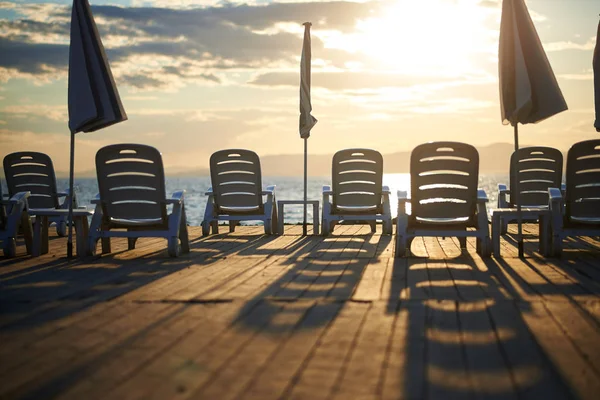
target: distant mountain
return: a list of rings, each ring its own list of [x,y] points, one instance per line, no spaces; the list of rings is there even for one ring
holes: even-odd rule
[[[261,157],[261,163],[263,175],[268,176],[303,176],[303,154],[283,154],[281,155],[270,155]],[[514,149],[514,145],[509,143],[497,143],[491,145],[478,148],[480,159],[480,172],[485,173],[507,173],[508,169],[510,156]],[[384,154],[384,173],[409,173],[410,151],[392,153]],[[308,154],[308,175],[313,176],[330,176],[332,154]],[[207,168],[188,169],[180,169],[173,171],[172,169],[168,172],[170,176],[207,176],[211,173]],[[95,169],[77,172],[77,177],[96,177]],[[57,176],[61,178],[68,178],[68,171],[57,171]],[[563,152],[566,160],[566,151]]]
[[[480,159],[480,171],[483,173],[508,173],[509,161],[511,155],[514,150],[514,145],[507,143],[500,143],[478,148]],[[302,176],[303,172],[303,155],[293,154],[295,155],[274,155],[261,157],[261,163],[264,175],[277,176]],[[410,170],[410,151],[392,153],[384,154],[384,173],[408,173]],[[314,155],[308,154],[308,172],[310,176],[328,176],[331,172],[331,163],[332,155]]]

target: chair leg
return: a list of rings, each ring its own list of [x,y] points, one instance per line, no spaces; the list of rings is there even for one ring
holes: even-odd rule
[[[461,249],[466,249],[467,247],[467,238],[465,237],[458,237],[458,239],[460,246]]]
[[[128,243],[128,250],[132,250],[135,249],[135,245],[136,245],[137,238],[135,238],[129,237],[128,239],[127,237]]]
[[[182,212],[182,218],[179,229],[179,236],[181,247],[181,252],[186,254],[190,252],[189,239],[189,237],[187,227],[187,219],[185,211],[185,207]]]
[[[212,233],[215,234],[219,234],[219,231],[218,220],[213,220],[215,221],[211,221]]]
[[[229,232],[231,233],[235,232],[235,227],[240,223],[237,221],[229,221]]]
[[[376,221],[368,221],[368,225],[369,224],[371,228],[371,232],[374,233],[376,232]]]
[[[111,243],[110,238],[106,237],[102,237],[101,240],[102,254],[107,254],[112,252],[111,247]]]

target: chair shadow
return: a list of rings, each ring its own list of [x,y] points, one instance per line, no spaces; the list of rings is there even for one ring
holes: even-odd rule
[[[579,293],[579,288],[573,285],[559,289],[549,281],[532,284],[525,281],[505,259],[475,259],[471,252],[464,251],[455,258],[442,260],[453,282],[451,287],[436,270],[440,265],[436,260],[414,257],[394,260],[394,268],[405,268],[397,273],[406,279],[393,279],[387,309],[389,313],[405,316],[406,348],[406,371],[401,381],[405,382],[404,395],[408,398],[443,398],[470,397],[501,398],[514,395],[538,398],[575,398],[574,388],[570,387],[551,358],[539,345],[522,315],[534,312],[529,296],[546,296],[562,294]],[[538,272],[534,263],[523,259],[524,265]],[[498,286],[501,291],[491,289]]]

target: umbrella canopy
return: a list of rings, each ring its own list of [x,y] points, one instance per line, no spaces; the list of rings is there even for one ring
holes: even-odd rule
[[[311,85],[311,46],[310,29],[311,25],[310,21],[303,24],[305,28],[301,59],[301,70],[300,93],[300,111],[299,130],[301,138],[305,139],[310,136],[310,131],[317,122],[317,119],[311,115],[312,108],[310,95]]]
[[[71,132],[70,166],[69,193],[73,199],[75,132],[92,132],[127,119],[110,68],[91,10],[88,0],[73,0],[70,39],[68,93],[69,128]],[[73,201],[69,201],[69,226],[67,252],[68,257],[72,257],[72,215]]]
[[[541,121],[567,109],[567,105],[560,89],[526,6],[523,0],[503,0],[499,49],[499,71],[501,114],[503,123],[512,125],[534,123]]]
[[[594,86],[595,106],[595,121],[594,125],[597,132],[600,132],[600,22],[599,22],[597,31],[597,35],[596,42],[593,59]]]
[[[72,10],[69,64],[68,96],[69,126],[71,132],[91,132],[122,121],[127,120],[110,68],[91,10],[88,0],[74,0]]]

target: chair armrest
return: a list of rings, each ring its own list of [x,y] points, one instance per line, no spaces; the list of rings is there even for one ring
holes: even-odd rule
[[[398,202],[398,207],[397,209],[399,217],[401,215],[406,215],[406,203],[410,203],[410,199],[408,195],[407,191],[398,190],[397,192]]]
[[[485,190],[482,189],[478,189],[477,196],[477,201],[481,203],[487,203],[489,200],[485,191]]]
[[[410,202],[410,198],[408,196],[408,192],[406,191],[398,190],[397,193],[398,201],[406,202]]]
[[[382,185],[382,194],[389,194],[387,195],[391,194],[391,190],[390,190],[389,186],[384,185],[383,187]]]
[[[8,200],[9,205],[10,204],[17,204],[23,202],[25,202],[28,197],[30,196],[30,192],[28,191],[24,191],[26,192],[18,192]]]
[[[265,195],[274,194],[276,187],[276,185],[268,185],[265,190],[262,191],[262,195]]]
[[[97,205],[97,204],[101,204],[100,194],[98,194],[100,193],[96,194],[95,198],[91,200],[91,203]]]
[[[510,194],[510,190],[507,188],[506,184],[500,183],[498,185],[498,191],[503,193],[507,193]]]
[[[330,185],[323,185],[322,192],[323,195],[329,195],[333,194],[333,192]]]
[[[68,196],[68,193],[66,192],[59,192],[55,194],[58,196],[56,197],[64,197]]]
[[[167,198],[166,201],[167,204],[181,204],[184,200],[184,198],[185,190],[179,190],[181,191],[176,191],[172,194],[171,198]]]
[[[562,183],[561,186],[560,190],[563,196],[564,197],[566,193],[566,188],[567,190],[566,184]]]
[[[562,195],[561,191],[557,188],[549,188],[548,191],[549,195],[549,199],[551,202],[554,201],[562,201]]]
[[[213,194],[212,187],[208,187],[210,188],[205,192],[205,195],[210,196],[214,195]]]

